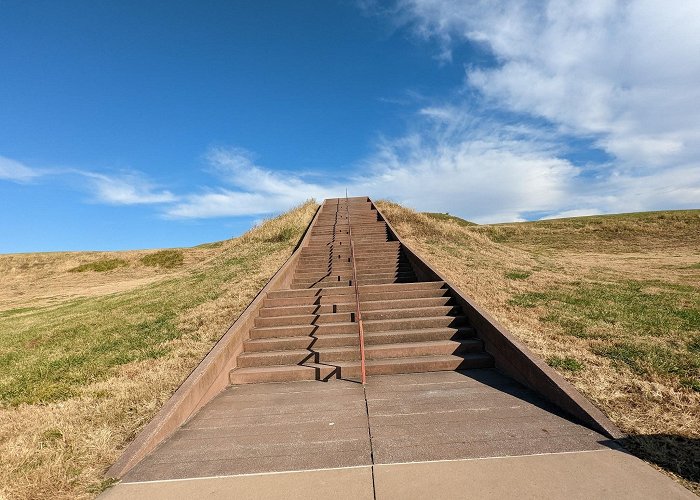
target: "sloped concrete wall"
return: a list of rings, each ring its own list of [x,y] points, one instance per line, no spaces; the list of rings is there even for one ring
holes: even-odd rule
[[[320,206],[293,253],[204,358],[184,381],[163,407],[128,446],[118,460],[106,473],[106,477],[120,478],[208,402],[229,385],[229,373],[236,365],[236,361],[243,348],[243,343],[248,337],[268,292],[287,288],[293,279],[294,271],[302,248],[306,245],[310,235],[310,229],[316,221],[320,212]]]
[[[467,295],[431,266],[412,248],[404,242],[379,209],[375,206],[380,216],[387,224],[392,237],[400,242],[419,279],[426,281],[444,281],[450,289],[453,297],[462,308],[465,315],[475,329],[479,338],[484,342],[486,352],[492,355],[495,361],[496,369],[531,389],[588,427],[616,440],[625,435],[598,409],[580,393],[565,379],[532,352],[503,326],[482,309]]]

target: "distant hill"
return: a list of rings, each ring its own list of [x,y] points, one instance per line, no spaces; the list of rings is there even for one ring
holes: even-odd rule
[[[448,213],[439,213],[423,212],[423,214],[431,218],[442,221],[449,221],[454,222],[461,225],[468,226],[472,226],[476,225],[475,223],[468,221]]]

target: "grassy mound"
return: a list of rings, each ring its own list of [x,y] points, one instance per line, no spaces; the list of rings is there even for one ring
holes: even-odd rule
[[[109,271],[129,265],[126,260],[118,258],[114,258],[112,259],[102,259],[77,266],[69,270],[71,272],[87,272],[85,271],[104,272]]]
[[[393,203],[381,202],[377,204],[403,238],[573,384],[609,416],[629,437],[624,444],[635,454],[663,468],[696,493],[700,491],[700,339],[700,210],[643,213],[585,217],[522,223],[469,226],[455,221],[414,212]]]
[[[1,255],[0,272],[7,277],[8,291],[0,291],[0,498],[82,498],[94,496],[105,487],[102,476],[107,467],[117,459],[120,451],[150,419],[290,254],[316,210],[316,202],[309,202],[277,218],[268,220],[239,238],[179,250]],[[80,265],[118,259],[128,263],[109,273],[71,272]]]
[[[167,249],[146,255],[140,259],[141,263],[147,266],[156,267],[160,267],[168,269],[177,267],[182,265],[184,261],[184,255],[182,250]]]
[[[430,218],[435,219],[440,221],[444,221],[453,222],[463,226],[475,226],[476,224],[453,215],[451,215],[448,213],[440,213],[424,212],[423,214]]]

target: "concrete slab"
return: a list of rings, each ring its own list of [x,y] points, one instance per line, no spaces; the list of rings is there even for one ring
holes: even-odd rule
[[[372,464],[375,472],[376,498],[594,498],[693,498],[691,493],[631,455],[621,452],[603,436],[576,423],[524,387],[493,370],[471,370],[463,373],[443,372],[369,377],[366,387],[347,381],[307,381],[230,387],[213,400],[101,498],[309,498],[372,498]]]
[[[337,500],[373,500],[372,472],[370,467],[366,467],[254,475],[206,478],[149,482],[121,483],[107,490],[100,498],[106,500],[121,500],[142,498],[152,500],[228,499],[239,498],[261,500],[285,498],[290,500],[301,499],[305,500],[333,498]]]
[[[465,372],[442,372],[369,378],[366,390],[375,464],[474,458],[607,449],[611,444],[605,437],[572,421],[533,393],[512,380],[492,370],[472,370]]]
[[[364,394],[362,385],[340,380],[329,383],[308,381],[279,384],[262,384],[230,387],[215,398],[184,426],[129,472],[123,482],[152,481],[215,476],[361,466],[372,464]]]
[[[698,499],[692,493],[638,459],[624,452],[613,450],[497,458],[384,465],[374,466],[376,498],[384,500],[437,498],[446,500],[470,498],[489,499],[576,499],[587,500],[593,498],[641,500],[639,499]]]

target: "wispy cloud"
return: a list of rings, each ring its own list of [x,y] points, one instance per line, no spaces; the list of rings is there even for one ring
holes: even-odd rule
[[[107,204],[120,205],[161,204],[177,201],[177,197],[169,191],[160,189],[153,185],[144,175],[136,173],[130,173],[119,176],[114,176],[91,172],[75,171],[88,179],[92,188],[96,201]]]
[[[172,218],[198,218],[269,214],[282,211],[300,202],[313,197],[320,199],[327,197],[332,190],[328,187],[304,181],[297,175],[290,173],[281,173],[259,166],[254,162],[252,153],[242,148],[213,148],[206,155],[206,159],[221,181],[232,188],[225,187],[211,188],[204,192],[187,195],[182,201],[166,209],[165,215]]]
[[[546,118],[575,133],[600,135],[599,144],[622,161],[655,164],[690,156],[696,159],[700,151],[700,88],[697,84],[700,76],[700,3],[677,0],[668,2],[640,1],[635,2],[609,1],[568,2],[556,0],[541,2],[523,2],[512,0],[492,2],[464,2],[449,0],[400,0],[397,5],[417,31],[425,36],[433,36],[452,44],[459,40],[485,44],[500,63],[497,67],[469,69],[467,81],[498,105]]]
[[[351,195],[368,195],[375,198],[391,198],[417,208],[463,213],[478,221],[485,222],[516,219],[522,212],[555,210],[565,205],[579,168],[553,154],[550,143],[518,140],[519,132],[497,129],[496,124],[483,119],[461,117],[458,121],[448,112],[430,112],[422,127],[430,128],[430,134],[414,134],[391,140],[384,140],[378,145],[376,153],[362,162],[355,175],[343,182],[330,175],[324,182],[310,183],[291,173],[281,173],[255,164],[252,153],[239,149],[213,149],[206,156],[212,167],[230,188],[211,188],[203,192],[189,195],[164,210],[167,216],[173,218],[200,218],[268,214],[282,211],[310,197],[321,198],[343,196],[347,187]]]
[[[26,182],[41,179],[46,183],[48,178],[55,182],[59,182],[63,179],[77,177],[87,180],[87,184],[82,184],[81,188],[91,192],[94,202],[116,205],[159,204],[175,202],[178,198],[169,191],[158,187],[142,173],[133,171],[115,175],[73,168],[46,168],[40,169],[29,166],[21,162],[0,155],[0,180],[19,182]]]
[[[506,0],[466,2],[455,0],[398,0],[389,11],[396,22],[409,26],[418,36],[439,41],[443,53],[462,43],[478,44],[491,52],[497,65],[467,68],[464,91],[477,97],[477,104],[486,111],[520,114],[520,128],[526,128],[516,141],[502,141],[495,132],[487,133],[480,144],[489,145],[491,155],[498,154],[513,167],[537,150],[539,160],[567,157],[562,151],[542,149],[543,143],[554,143],[565,149],[572,139],[584,140],[606,152],[612,160],[582,167],[577,177],[568,170],[563,183],[560,169],[546,173],[560,189],[558,213],[635,210],[697,206],[700,195],[700,63],[700,4],[677,0],[664,3],[643,0],[636,2],[597,0],[587,2]],[[418,115],[443,124],[442,128],[423,128],[419,133],[422,144],[402,164],[435,162],[435,172],[445,172],[442,162],[464,157],[463,151],[475,152],[471,130],[463,125],[474,104],[474,98],[461,103],[423,107]],[[481,178],[481,184],[498,204],[513,205],[511,198],[503,198],[501,189]],[[482,163],[484,171],[492,171],[496,179],[511,168]],[[521,211],[548,204],[522,197]],[[455,131],[448,139],[440,138],[435,148],[435,133],[450,128]],[[501,121],[501,127],[514,131],[511,124]],[[497,219],[498,211],[488,210]],[[460,178],[448,175],[450,181]]]
[[[41,176],[41,171],[31,168],[20,162],[0,155],[0,179],[18,182],[26,182]]]

